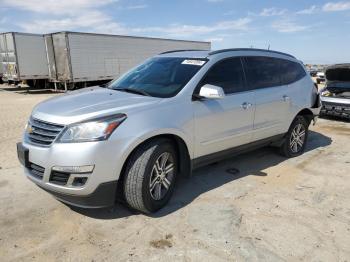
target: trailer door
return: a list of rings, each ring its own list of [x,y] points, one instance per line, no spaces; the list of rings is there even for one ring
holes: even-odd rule
[[[5,79],[10,80],[17,80],[18,77],[17,72],[17,67],[15,51],[15,46],[13,37],[13,33],[4,33],[6,34],[2,34],[0,39],[1,43],[2,55],[3,60],[2,65],[3,63],[3,75]]]
[[[48,68],[49,72],[49,80],[52,81],[57,81],[56,66],[55,56],[54,52],[53,39],[51,34],[49,35],[45,35],[45,44],[47,59]]]
[[[69,54],[69,50],[68,41],[66,33],[59,33],[55,34],[52,34],[53,46],[54,53],[56,62],[56,70],[57,80],[63,82],[67,82],[71,81],[72,77],[70,61]]]
[[[4,47],[4,43],[3,41],[4,35],[2,34],[0,34],[0,77],[4,76],[3,75],[3,73],[4,69],[3,71],[4,66],[3,65],[5,53]]]

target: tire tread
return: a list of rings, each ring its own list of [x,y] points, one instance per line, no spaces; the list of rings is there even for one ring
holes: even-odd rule
[[[128,204],[133,208],[146,213],[151,213],[146,207],[143,200],[142,193],[142,188],[146,166],[152,154],[156,148],[157,144],[153,142],[154,143],[148,143],[139,147],[134,153],[131,157],[127,164],[125,181],[124,186],[124,190],[125,198]]]
[[[293,154],[289,148],[289,137],[291,132],[296,124],[297,123],[303,123],[306,129],[306,135],[304,143],[304,148],[307,142],[308,132],[308,122],[302,115],[298,115],[293,121],[288,131],[284,142],[279,149],[279,152],[281,155],[289,158],[297,156],[303,153],[304,149],[302,151],[296,154]]]

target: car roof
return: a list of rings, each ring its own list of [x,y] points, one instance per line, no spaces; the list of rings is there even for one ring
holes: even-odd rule
[[[173,50],[175,51],[170,51],[159,54],[158,56],[174,57],[189,58],[206,58],[210,55],[208,54],[212,51],[206,50]]]
[[[231,52],[229,53],[240,52],[254,52],[254,54],[258,54],[260,53],[263,55],[280,55],[290,59],[296,59],[295,57],[289,54],[277,51],[271,50],[260,49],[250,48],[233,48],[231,49],[224,49],[212,51],[208,50],[178,50],[170,51],[159,54],[159,56],[172,57],[194,58],[208,58],[221,54]]]

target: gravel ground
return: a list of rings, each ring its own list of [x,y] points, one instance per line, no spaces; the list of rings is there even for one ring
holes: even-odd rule
[[[274,149],[265,148],[246,154],[197,170],[191,178],[179,181],[173,198],[167,207],[152,216],[147,216],[131,211],[119,204],[110,209],[88,210],[69,207],[59,202],[25,178],[16,157],[15,143],[20,140],[23,129],[31,110],[35,104],[56,94],[38,92],[29,94],[24,91],[0,87],[0,253],[1,261],[199,261],[350,261],[350,123],[340,121],[320,119],[317,125],[312,127],[306,153],[298,158],[286,159],[276,155]],[[238,173],[227,171],[238,169]]]

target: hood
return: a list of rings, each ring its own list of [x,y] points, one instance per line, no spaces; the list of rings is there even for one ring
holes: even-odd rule
[[[347,96],[345,97],[349,97],[350,89],[350,64],[337,64],[339,65],[334,65],[327,68],[326,73],[326,77],[327,81],[326,88],[329,92],[336,94],[341,94]]]
[[[327,68],[325,73],[327,81],[334,82],[350,82],[350,64],[337,64],[339,65],[334,65]]]
[[[75,91],[56,97],[47,100],[37,105],[32,112],[33,117],[49,122],[60,124],[68,124],[92,118],[119,113],[123,113],[127,114],[135,111],[144,109],[153,105],[161,101],[160,98],[151,97],[134,94],[98,87],[94,87],[92,88],[87,88]]]

